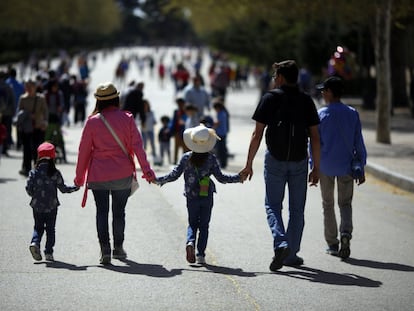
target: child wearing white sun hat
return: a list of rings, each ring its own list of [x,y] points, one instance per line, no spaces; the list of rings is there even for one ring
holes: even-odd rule
[[[230,175],[222,173],[215,155],[210,152],[214,147],[217,139],[219,139],[214,130],[206,127],[201,125],[195,127],[186,129],[183,134],[184,143],[191,150],[184,154],[179,162],[170,173],[162,177],[156,178],[155,182],[160,185],[177,180],[184,173],[185,187],[184,194],[187,200],[188,222],[186,248],[186,258],[189,263],[194,263],[205,264],[205,252],[207,244],[209,225],[213,204],[213,193],[216,192],[215,184],[210,177],[212,175],[221,183],[231,183],[244,182],[240,174],[236,174]]]

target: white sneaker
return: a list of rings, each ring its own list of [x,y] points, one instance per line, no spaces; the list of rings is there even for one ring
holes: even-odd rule
[[[39,261],[43,260],[42,259],[42,258],[39,246],[34,242],[30,244],[29,249],[34,260]]]
[[[204,256],[198,255],[197,254],[196,259],[197,263],[200,264],[204,264],[206,263],[205,258]]]

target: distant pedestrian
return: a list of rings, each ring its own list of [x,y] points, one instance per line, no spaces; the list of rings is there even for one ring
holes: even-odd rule
[[[137,115],[139,115],[140,121],[141,124],[145,124],[146,116],[144,109],[144,101],[143,103],[144,97],[143,91],[145,86],[144,82],[140,82],[134,85],[132,87],[125,96],[125,99],[124,104],[122,108],[123,110],[128,111],[133,115],[134,119],[136,119]]]
[[[48,125],[48,115],[49,117],[48,108],[44,95],[36,93],[36,83],[32,80],[30,80],[25,83],[26,92],[21,96],[19,101],[18,116],[22,121],[20,125],[17,125],[22,134],[23,154],[22,168],[18,173],[24,176],[28,176],[29,171],[32,169],[32,161],[36,162],[38,146],[45,140],[45,132]]]
[[[55,228],[57,213],[57,208],[60,204],[57,194],[57,188],[63,193],[71,193],[80,189],[75,186],[69,186],[65,185],[61,172],[55,166],[54,160],[56,155],[54,145],[45,141],[38,148],[38,157],[36,165],[34,169],[30,171],[26,187],[26,192],[31,196],[31,200],[30,204],[33,210],[34,228],[32,239],[29,249],[33,257],[37,262],[43,259],[40,250],[40,246],[43,234],[46,230],[46,242],[44,252],[46,261],[54,261],[53,248],[55,244]]]
[[[4,124],[7,130],[7,139],[3,143],[3,149],[2,151],[3,155],[8,156],[8,150],[12,143],[13,143],[11,131],[12,127],[12,119],[15,114],[16,110],[14,93],[13,89],[6,81],[6,74],[4,71],[0,71],[0,113],[2,116],[2,124]]]
[[[210,96],[202,85],[202,81],[201,76],[194,76],[192,79],[192,84],[188,85],[184,90],[184,98],[187,105],[191,104],[197,108],[197,114],[198,120],[204,115],[205,111],[210,111]]]
[[[174,138],[174,164],[176,164],[178,160],[178,153],[181,148],[183,153],[189,151],[185,145],[183,139],[183,133],[185,129],[185,125],[187,117],[185,109],[185,102],[183,98],[177,98],[176,101],[178,107],[174,110],[172,120],[170,126],[170,131]]]
[[[2,123],[1,122],[2,117],[0,114],[0,160],[2,156],[3,143],[6,141],[7,137],[7,130],[6,126]]]
[[[221,168],[225,169],[227,166],[228,158],[227,139],[227,135],[229,131],[229,114],[223,103],[221,101],[217,101],[212,105],[216,112],[216,119],[214,125],[214,127],[218,135],[221,139],[217,143],[215,149]]]
[[[166,163],[171,164],[171,154],[170,150],[171,132],[169,127],[170,119],[168,116],[162,116],[161,119],[162,126],[161,127],[158,134],[158,138],[160,150],[160,155],[158,164],[162,166],[163,164],[164,158],[166,154],[167,156],[168,162]]]
[[[200,123],[200,119],[198,116],[198,110],[196,106],[192,104],[187,103],[185,106],[185,112],[187,117],[185,123],[185,129],[194,127],[199,125]]]
[[[155,116],[150,104],[148,100],[144,99],[143,102],[144,106],[145,120],[146,120],[144,124],[141,124],[141,132],[143,141],[144,149],[147,151],[148,142],[151,146],[151,153],[154,161],[156,162],[156,157],[157,157],[156,153],[155,144],[154,129],[156,122]]]
[[[185,130],[184,135],[184,142],[191,151],[184,154],[179,163],[170,173],[162,177],[156,178],[156,183],[160,185],[177,180],[184,173],[185,193],[187,204],[188,218],[189,224],[187,229],[186,258],[189,263],[194,263],[205,264],[205,251],[207,244],[211,214],[213,206],[213,193],[216,192],[215,184],[210,177],[212,175],[221,183],[231,183],[242,182],[241,174],[230,175],[226,175],[221,172],[218,162],[214,154],[210,152],[214,147],[217,139],[215,131],[202,125]],[[197,249],[197,255],[195,252],[195,246]]]
[[[166,70],[165,66],[161,60],[158,66],[158,73],[159,81],[161,88],[164,88],[164,83]]]
[[[88,92],[87,85],[87,81],[85,80],[78,80],[75,74],[72,76],[73,82],[73,90],[74,112],[74,124],[77,124],[79,121],[83,127],[83,125],[86,118],[86,112]]]
[[[15,105],[14,108],[14,112],[17,112],[18,104],[21,94],[22,96],[25,91],[24,86],[24,84],[16,79],[17,73],[15,68],[11,67],[8,73],[9,77],[6,79],[6,83],[10,85],[13,90],[14,94]],[[21,146],[22,145],[21,138],[21,133],[17,132],[17,136],[16,147],[17,151]],[[13,140],[12,137],[11,132],[8,135],[7,141],[9,144],[13,144]],[[10,129],[7,129],[11,131],[11,123],[10,124]]]
[[[343,83],[340,77],[330,77],[316,87],[320,90],[327,106],[319,109],[320,124],[319,129],[321,144],[320,167],[320,181],[324,221],[324,235],[328,246],[327,253],[333,255],[338,255],[342,258],[348,258],[350,254],[350,241],[352,237],[353,227],[352,217],[353,179],[359,186],[365,182],[364,167],[366,163],[367,154],[361,130],[361,124],[358,112],[353,108],[348,106],[341,102],[341,97],[343,89]],[[340,213],[339,236],[338,241],[338,228],[335,213],[334,191],[335,185],[335,179],[337,183],[338,203]],[[356,166],[353,175],[351,163],[353,159],[357,159]]]

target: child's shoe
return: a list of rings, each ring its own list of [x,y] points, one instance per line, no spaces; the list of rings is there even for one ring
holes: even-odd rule
[[[205,256],[199,255],[197,255],[196,258],[196,262],[199,264],[204,264],[206,263],[205,259]]]
[[[127,254],[123,248],[122,246],[115,246],[112,253],[112,258],[117,259],[125,259],[127,258]]]
[[[48,261],[54,261],[54,259],[53,254],[46,254],[45,252],[45,260]]]
[[[41,261],[42,260],[41,251],[40,253],[40,248],[34,241],[29,247],[29,249],[32,255],[33,259],[37,261]]]

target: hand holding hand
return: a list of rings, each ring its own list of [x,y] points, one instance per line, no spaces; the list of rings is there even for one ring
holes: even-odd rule
[[[361,176],[356,179],[355,178],[355,182],[358,186],[362,184],[366,181],[365,176],[366,175],[363,175]]]
[[[315,168],[313,168],[309,175],[309,179],[308,180],[310,184],[311,187],[314,186],[316,187],[319,181],[319,170]]]
[[[156,178],[156,177],[153,171],[151,170],[142,175],[143,180],[144,179],[149,183],[153,182]]]
[[[251,179],[253,175],[253,171],[251,167],[246,166],[242,171],[240,171],[239,175],[240,175],[243,182],[247,179],[251,180]]]

